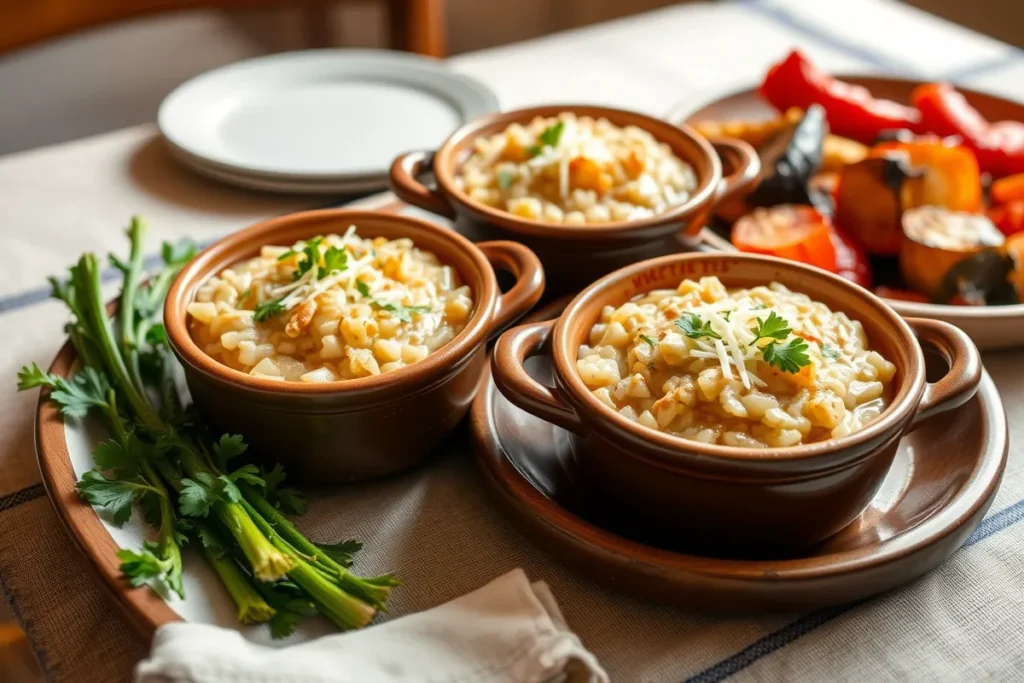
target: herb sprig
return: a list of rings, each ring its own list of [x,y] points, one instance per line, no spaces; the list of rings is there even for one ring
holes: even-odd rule
[[[528,147],[526,151],[532,158],[538,155],[547,147],[557,147],[565,127],[565,122],[560,120],[556,123],[544,129],[538,136],[537,143]]]
[[[810,359],[807,353],[808,345],[802,337],[794,337],[785,343],[773,342],[765,346],[762,350],[762,355],[765,361],[770,365],[788,373],[797,373],[804,367],[810,364]]]
[[[692,312],[686,312],[679,318],[675,322],[676,327],[689,338],[696,339],[707,337],[720,340],[721,336],[712,330],[710,321],[704,321],[696,314]]]
[[[749,345],[755,345],[760,339],[772,339],[783,340],[787,338],[792,331],[792,329],[787,321],[779,316],[772,310],[766,319],[757,318],[757,326],[751,328],[751,332],[755,335],[755,339]]]
[[[407,323],[412,322],[412,316],[415,315],[419,316],[430,311],[430,306],[424,305],[405,305],[373,299],[371,303],[382,310],[390,312],[399,320]]]

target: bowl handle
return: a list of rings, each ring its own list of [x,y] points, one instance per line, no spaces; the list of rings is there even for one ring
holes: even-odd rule
[[[490,338],[495,337],[507,327],[528,312],[540,299],[543,294],[545,285],[545,275],[539,258],[528,248],[519,243],[508,241],[481,242],[476,245],[495,269],[507,270],[515,277],[516,281],[512,288],[499,298],[493,317]]]
[[[937,349],[949,366],[948,372],[937,382],[927,383],[917,411],[908,431],[915,429],[929,418],[961,406],[973,397],[979,385],[982,375],[982,363],[979,351],[968,335],[958,328],[948,323],[931,319],[905,318],[919,341],[928,343]]]
[[[727,199],[747,190],[757,178],[761,169],[760,158],[752,146],[743,141],[731,138],[711,138],[710,142],[726,168],[730,168],[734,170],[722,178],[716,193],[716,203]]]
[[[524,367],[526,358],[537,353],[547,345],[556,320],[518,326],[508,331],[499,338],[493,353],[491,363],[492,374],[496,385],[501,392],[511,403],[532,414],[556,425],[579,434],[584,433],[584,427],[578,415],[561,397],[558,390],[544,385],[530,376]]]
[[[455,219],[455,211],[444,195],[434,188],[430,188],[418,180],[418,176],[424,173],[433,171],[434,152],[421,150],[405,153],[396,158],[392,163],[389,176],[391,190],[404,202],[450,219]]]

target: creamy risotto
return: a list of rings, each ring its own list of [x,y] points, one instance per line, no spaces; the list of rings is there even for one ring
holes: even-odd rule
[[[696,441],[748,448],[785,447],[849,435],[878,417],[888,402],[896,366],[870,348],[862,324],[778,283],[749,289],[727,289],[715,276],[682,281],[676,290],[657,290],[637,297],[617,308],[605,307],[600,322],[590,330],[589,343],[579,348],[577,366],[581,378],[599,400],[629,419],[647,427]]]
[[[457,187],[479,202],[533,220],[572,224],[598,223],[638,219],[655,215],[687,200],[697,184],[692,168],[673,154],[668,145],[658,142],[650,133],[635,126],[618,127],[606,120],[564,113],[556,117],[534,119],[529,125],[512,124],[502,133],[477,139],[472,153],[458,171],[454,181]]]
[[[329,382],[386,373],[419,361],[454,338],[466,326],[473,307],[472,291],[460,283],[458,273],[431,253],[416,248],[410,239],[360,238],[352,226],[344,235],[329,235],[287,246],[264,246],[259,256],[230,267],[204,283],[188,308],[192,338],[210,356],[228,366],[256,376],[284,381]]]

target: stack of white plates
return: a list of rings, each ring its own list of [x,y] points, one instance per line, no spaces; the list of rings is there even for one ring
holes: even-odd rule
[[[162,102],[157,123],[174,156],[183,164],[209,178],[250,189],[287,193],[330,194],[370,191],[386,187],[389,164],[401,152],[418,149],[434,149],[464,122],[499,109],[496,94],[475,79],[450,71],[441,62],[411,54],[368,50],[318,50],[275,55],[242,62],[203,74],[178,87]]]

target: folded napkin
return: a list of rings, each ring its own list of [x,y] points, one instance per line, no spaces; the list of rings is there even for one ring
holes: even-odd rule
[[[584,648],[577,636],[568,630],[563,617],[548,587],[543,582],[530,583],[522,569],[516,569],[471,593],[437,607],[359,631],[333,635],[284,648],[271,648],[250,643],[239,632],[203,624],[175,623],[162,626],[155,635],[150,658],[141,662],[136,669],[136,683],[420,683],[608,683],[608,677],[594,656]]]

